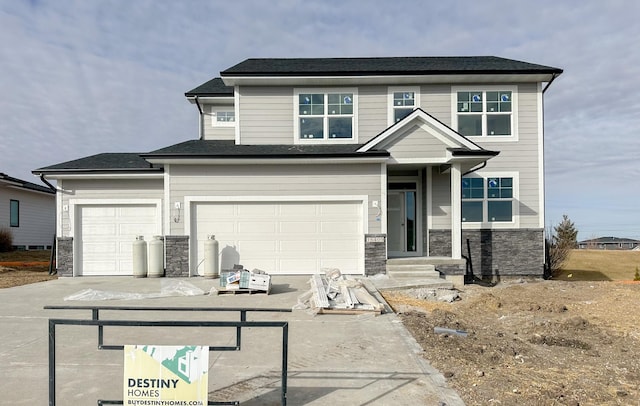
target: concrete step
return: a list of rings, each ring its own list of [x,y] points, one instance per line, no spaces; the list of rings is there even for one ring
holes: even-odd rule
[[[430,264],[415,265],[409,264],[401,264],[403,265],[391,264],[392,265],[387,264],[386,271],[387,269],[387,275],[392,278],[436,278],[436,279],[440,277],[440,273],[435,270],[435,266]]]

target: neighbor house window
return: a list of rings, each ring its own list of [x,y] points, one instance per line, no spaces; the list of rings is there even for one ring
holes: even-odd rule
[[[10,226],[13,227],[19,227],[19,201],[17,200],[10,200]]]
[[[296,101],[297,106],[296,113],[298,123],[298,140],[350,140],[355,138],[354,131],[355,126],[354,121],[355,101],[354,92],[301,92],[297,94]]]
[[[220,106],[212,106],[211,117],[212,115],[212,126],[235,126],[235,113],[232,106],[228,107],[221,108]]]
[[[454,92],[457,127],[457,131],[461,134],[467,136],[489,137],[500,136],[512,136],[514,133],[514,119],[513,115],[514,107],[514,97],[515,91],[507,89],[485,90],[465,90],[464,91],[458,90]]]
[[[512,222],[514,218],[513,208],[514,206],[514,182],[512,177],[489,177],[485,178],[477,177],[463,177],[462,182],[462,222]]]

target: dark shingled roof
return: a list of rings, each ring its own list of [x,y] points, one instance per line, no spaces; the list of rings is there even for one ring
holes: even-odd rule
[[[388,151],[372,151],[364,153],[355,152],[363,145],[359,144],[314,145],[237,145],[231,140],[191,140],[141,155],[146,158],[175,158],[182,157],[205,158],[300,158],[307,157],[312,158],[341,157],[389,156]]]
[[[255,58],[248,59],[222,72],[220,76],[304,76],[308,75],[341,76],[400,75],[430,75],[453,74],[561,74],[562,69],[493,56],[458,56],[456,57],[388,57],[366,58],[267,58],[263,59]]]
[[[212,97],[234,97],[234,88],[230,86],[226,86],[223,82],[221,78],[217,77],[185,93],[185,97],[198,96],[203,97],[207,96]]]
[[[46,193],[55,194],[55,191],[47,187],[36,184],[16,178],[15,178],[3,173],[0,173],[0,183],[7,182],[24,189],[40,192]]]
[[[161,171],[162,168],[151,167],[153,166],[141,157],[139,153],[102,153],[50,166],[37,169],[32,172],[36,174],[45,173],[75,172],[73,173],[84,172],[127,172],[150,171]]]

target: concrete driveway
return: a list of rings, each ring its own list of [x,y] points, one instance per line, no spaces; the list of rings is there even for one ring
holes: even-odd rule
[[[393,313],[379,315],[314,315],[302,309],[289,313],[248,313],[248,321],[289,321],[288,378],[287,405],[464,405],[456,392],[447,387],[444,377],[420,357],[420,348]],[[44,305],[94,305],[117,306],[292,308],[300,295],[308,290],[308,276],[274,276],[271,294],[210,295],[152,298],[133,300],[65,301],[65,297],[86,289],[117,292],[142,293],[160,292],[163,279],[136,279],[129,277],[93,277],[69,278],[0,290],[0,405],[44,405],[48,403],[48,318],[91,318],[89,310],[43,310]],[[210,400],[223,401],[238,400],[243,405],[280,405],[280,386],[282,333],[280,329],[247,328],[243,330],[241,351],[210,353],[209,386]],[[123,352],[97,350],[97,328],[93,326],[57,326],[56,331],[56,405],[96,405],[98,399],[123,399]],[[191,329],[136,327],[105,327],[105,344],[230,345],[235,341],[235,330],[226,328],[209,328]],[[102,312],[100,318],[138,320],[238,320],[238,313]],[[208,293],[219,281],[200,278],[182,279]]]

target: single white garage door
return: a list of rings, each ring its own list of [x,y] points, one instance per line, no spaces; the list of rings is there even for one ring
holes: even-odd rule
[[[156,205],[87,205],[76,208],[77,224],[75,239],[79,244],[76,254],[78,259],[75,264],[81,264],[75,275],[133,275],[132,246],[136,236],[143,235],[146,241],[150,241],[153,235],[157,235],[159,230],[156,209]]]
[[[362,202],[240,202],[192,203],[191,241],[197,241],[197,249],[192,250],[192,274],[203,274],[204,242],[208,235],[214,235],[219,242],[221,269],[231,269],[234,264],[240,264],[250,270],[257,268],[272,274],[304,274],[317,273],[323,268],[337,268],[346,274],[364,274],[364,248]]]

